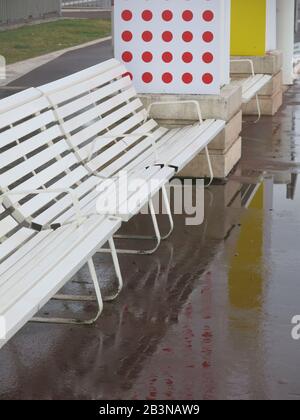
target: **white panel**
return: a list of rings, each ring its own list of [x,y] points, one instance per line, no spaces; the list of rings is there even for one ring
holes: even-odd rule
[[[228,76],[225,72],[228,65],[225,55],[227,50],[229,58],[229,14],[230,1],[222,0],[174,0],[170,1],[144,0],[116,0],[114,11],[115,29],[114,33],[116,58],[123,62],[128,70],[132,74],[134,83],[139,93],[210,94],[219,94],[221,84],[228,81]],[[171,33],[173,37],[170,42],[163,40],[164,32],[166,37]],[[192,61],[184,63],[183,56],[184,52],[187,60],[192,56]],[[168,53],[165,59],[171,58],[171,62],[167,62],[162,58],[164,53]],[[146,53],[147,63],[143,59],[143,53]],[[183,34],[187,35],[187,40],[183,40]],[[191,41],[187,42],[189,33],[191,36]],[[205,63],[203,57],[210,62]]]
[[[267,21],[266,28],[267,26],[266,32],[267,30],[266,43],[266,51],[269,51],[276,50],[277,46],[277,33],[276,35],[277,29],[277,23],[276,19],[277,13],[277,4],[276,0],[267,0]]]

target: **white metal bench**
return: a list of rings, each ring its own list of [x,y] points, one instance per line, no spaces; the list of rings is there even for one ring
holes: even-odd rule
[[[199,114],[199,124],[181,129],[170,130],[160,127],[151,119],[138,98],[129,78],[122,75],[126,69],[114,59],[39,89],[30,89],[0,102],[0,173],[1,205],[0,314],[6,322],[9,338],[36,313],[51,298],[88,301],[90,297],[56,296],[57,292],[78,270],[82,265],[88,262],[98,301],[99,309],[96,317],[82,323],[91,323],[98,318],[102,310],[102,298],[92,258],[108,240],[118,280],[118,292],[108,300],[116,298],[122,287],[122,279],[112,236],[120,228],[121,220],[127,221],[141,210],[144,205],[149,203],[157,244],[154,249],[142,253],[151,253],[156,250],[162,238],[160,234],[152,201],[153,195],[162,190],[171,226],[170,233],[174,226],[164,185],[201,150],[224,128],[226,122],[210,120],[203,123],[198,103],[194,102]],[[110,187],[99,189],[108,179],[113,184],[124,169],[129,175],[129,183],[142,180],[147,187],[141,197],[141,187],[125,198],[137,204],[126,213],[117,207],[111,217],[96,210],[96,202],[103,199],[111,194]],[[76,320],[38,318],[37,322],[80,322]],[[137,253],[141,251],[123,250],[123,252]]]
[[[247,78],[238,80],[242,87],[242,100],[243,104],[247,104],[254,98],[256,98],[256,101],[258,113],[258,118],[255,122],[259,121],[261,117],[261,110],[259,98],[258,94],[261,89],[266,86],[267,83],[272,79],[272,75],[259,74],[255,74],[254,65],[253,61],[250,59],[233,59],[230,63],[238,63],[243,62],[248,63],[251,69],[251,76]]]
[[[0,298],[0,347],[9,339],[52,298],[70,301],[88,301],[95,300],[99,303],[97,315],[90,320],[61,319],[61,318],[50,319],[34,318],[36,322],[76,323],[90,324],[96,321],[102,312],[103,304],[101,293],[92,257],[108,240],[110,245],[114,264],[118,280],[118,291],[107,299],[113,300],[119,293],[122,287],[122,278],[112,236],[121,226],[121,219],[89,213],[87,191],[94,188],[99,181],[96,177],[88,177],[86,169],[80,165],[62,135],[53,113],[49,108],[47,100],[34,89],[30,89],[0,102]],[[88,265],[96,294],[95,298],[90,296],[64,296],[56,294],[86,262]],[[7,336],[2,337],[4,327]]]
[[[113,296],[109,296],[106,300],[113,300],[121,291],[123,283],[113,240],[113,236],[120,228],[121,220],[128,220],[149,201],[158,245],[161,239],[152,202],[152,198],[174,174],[174,170],[170,168],[151,167],[139,172],[139,180],[148,185],[149,180],[154,181],[141,196],[140,190],[135,190],[123,200],[131,200],[134,204],[125,214],[121,214],[123,202],[118,203],[120,207],[115,209],[114,218],[107,214],[99,215],[95,202],[105,200],[106,195],[111,194],[110,187],[97,189],[104,182],[85,168],[69,146],[47,98],[39,91],[33,88],[0,102],[0,201],[1,205],[0,226],[0,316],[6,323],[7,335],[1,345],[8,339],[37,312],[50,298],[69,301],[91,301],[90,296],[68,296],[56,295],[57,292],[87,261],[94,285],[99,308],[97,315],[92,320],[82,321],[71,319],[49,319],[34,318],[38,322],[75,323],[91,324],[100,316],[103,305],[101,294],[92,258],[108,240],[118,280],[118,290]],[[137,179],[133,173],[128,180],[129,184]]]
[[[92,173],[102,178],[114,177],[120,170],[135,171],[154,165],[168,166],[174,168],[176,172],[180,171],[200,152],[205,148],[213,178],[207,146],[225,126],[225,122],[220,120],[209,120],[203,121],[199,104],[195,101],[180,101],[179,103],[191,102],[197,109],[199,123],[179,129],[169,129],[161,127],[152,119],[148,119],[153,106],[168,106],[174,102],[155,103],[145,110],[129,77],[124,77],[127,69],[116,60],[113,59],[39,88],[46,95],[53,107],[71,147],[75,150],[78,157]]]

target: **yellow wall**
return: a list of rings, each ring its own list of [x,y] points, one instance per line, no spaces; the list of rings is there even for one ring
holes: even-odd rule
[[[265,54],[266,46],[266,0],[232,0],[231,23],[231,55],[252,56],[260,56]]]

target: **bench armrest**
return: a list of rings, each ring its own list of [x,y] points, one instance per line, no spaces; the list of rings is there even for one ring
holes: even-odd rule
[[[150,113],[153,107],[157,106],[161,106],[179,104],[191,104],[195,106],[199,120],[200,124],[204,123],[203,122],[203,120],[200,106],[199,102],[198,102],[194,100],[180,100],[176,101],[168,101],[154,102],[150,104],[147,110],[147,114],[144,121],[145,123],[150,116]]]
[[[72,200],[73,205],[75,210],[76,220],[77,226],[81,225],[84,219],[84,218],[81,213],[79,200],[76,194],[73,189],[67,188],[59,188],[55,189],[46,189],[40,190],[42,189],[32,190],[16,190],[4,192],[0,197],[0,203],[1,205],[6,196],[23,195],[29,195],[34,194],[32,195],[45,194],[57,194],[66,193],[70,195]]]
[[[252,76],[255,76],[254,64],[253,60],[249,59],[234,59],[230,60],[231,63],[235,63],[244,62],[250,64],[251,68]]]

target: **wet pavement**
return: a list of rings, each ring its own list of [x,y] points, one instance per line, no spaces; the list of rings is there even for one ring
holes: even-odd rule
[[[199,227],[185,225],[185,216],[175,216],[175,231],[154,256],[119,256],[125,284],[122,294],[116,301],[106,305],[101,319],[93,327],[55,326],[28,324],[0,351],[0,399],[199,399],[300,399],[300,341],[292,340],[292,317],[300,313],[299,248],[300,226],[300,183],[297,178],[300,171],[300,81],[285,93],[284,106],[275,117],[264,117],[259,124],[245,123],[243,133],[243,158],[227,183],[212,186],[205,192],[205,222]],[[94,258],[105,295],[114,287],[113,271],[109,256],[98,255]],[[78,305],[51,303],[42,312],[68,315],[72,312],[88,317],[96,309],[92,304],[84,308]],[[87,268],[83,268],[67,287],[75,293],[90,290]],[[124,228],[127,232],[151,232],[147,216],[140,216]],[[159,220],[163,230],[168,228],[165,217],[160,215]]]

